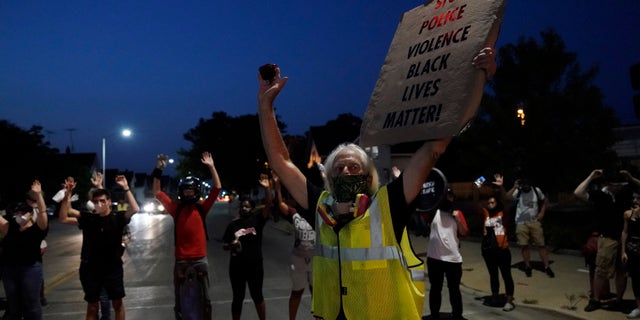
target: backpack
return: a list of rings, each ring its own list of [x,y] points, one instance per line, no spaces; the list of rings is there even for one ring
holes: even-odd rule
[[[533,186],[531,186],[538,204],[538,211],[540,211],[545,200],[540,198],[540,197],[537,191],[537,187]],[[521,190],[518,190],[518,195],[515,197],[514,202],[514,206],[517,206],[518,203],[522,192]]]
[[[196,202],[195,205],[197,209],[202,220],[204,231],[206,238],[207,242],[209,239],[206,223],[206,212],[205,214],[204,209],[202,206],[199,202]],[[175,221],[174,226],[174,246],[177,241],[177,225],[178,217],[181,212],[187,204],[182,202],[178,205],[174,221]]]

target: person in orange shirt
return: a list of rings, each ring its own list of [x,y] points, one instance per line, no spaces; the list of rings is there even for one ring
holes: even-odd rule
[[[481,211],[483,215],[483,239],[494,239],[490,245],[482,245],[482,256],[489,272],[490,284],[492,296],[485,304],[492,306],[496,306],[500,305],[499,292],[500,286],[499,273],[501,274],[505,285],[506,297],[506,302],[503,306],[503,311],[512,311],[515,307],[513,302],[514,290],[514,283],[511,272],[511,253],[509,247],[507,236],[507,228],[505,225],[508,220],[506,216],[505,203],[505,191],[503,185],[503,179],[501,175],[495,174],[493,183],[497,188],[494,194],[487,199],[486,206],[481,206]]]

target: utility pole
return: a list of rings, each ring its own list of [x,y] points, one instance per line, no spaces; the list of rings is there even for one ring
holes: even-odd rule
[[[78,129],[74,128],[66,128],[68,129],[64,129],[69,132],[70,142],[70,149],[73,153],[74,150],[73,137],[73,131],[75,131]]]

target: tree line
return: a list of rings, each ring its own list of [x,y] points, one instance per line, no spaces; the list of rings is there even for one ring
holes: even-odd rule
[[[488,81],[478,113],[470,127],[454,139],[436,166],[447,174],[449,181],[471,181],[481,175],[489,177],[498,171],[505,176],[507,184],[518,178],[527,177],[550,194],[572,190],[594,167],[609,170],[626,169],[637,173],[636,168],[617,156],[612,148],[616,140],[613,129],[621,124],[611,107],[604,104],[602,91],[592,83],[598,72],[598,66],[581,67],[576,52],[568,51],[563,40],[552,28],[540,32],[540,38],[522,37],[515,43],[498,48],[496,76]],[[206,177],[198,158],[203,151],[211,151],[215,156],[216,166],[222,170],[221,178],[224,188],[246,192],[256,185],[257,174],[268,170],[259,129],[257,114],[249,114],[233,117],[222,111],[214,111],[208,119],[202,118],[182,136],[192,146],[178,151],[177,177],[193,174]],[[53,161],[61,153],[47,142],[39,125],[23,130],[7,120],[0,120],[0,147],[5,151],[0,160],[0,202],[21,201],[31,182],[36,178],[41,180],[46,191],[55,192],[59,189],[58,182],[70,174],[88,181],[89,173],[70,164]],[[337,118],[317,127],[331,134],[332,143],[352,141],[357,137],[362,120],[351,114],[339,114]],[[278,121],[294,162],[304,169],[308,160],[308,132],[302,135],[286,135],[286,124]],[[524,126],[515,114],[518,107],[523,108],[526,115]]]

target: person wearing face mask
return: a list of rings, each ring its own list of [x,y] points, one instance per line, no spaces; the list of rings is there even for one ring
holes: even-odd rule
[[[262,291],[264,274],[262,248],[263,229],[266,223],[272,216],[273,209],[270,179],[266,174],[262,174],[259,183],[264,189],[265,198],[263,210],[257,210],[254,201],[246,197],[240,197],[239,217],[231,221],[225,230],[223,237],[223,249],[230,252],[229,273],[233,296],[231,308],[232,320],[239,320],[241,315],[247,285],[259,319],[264,320],[266,316],[266,308]]]
[[[201,201],[202,191],[202,183],[199,178],[188,176],[179,181],[177,200],[171,199],[165,192],[161,191],[161,183],[162,171],[166,168],[169,158],[164,154],[159,154],[156,159],[156,168],[152,171],[153,181],[153,193],[174,220],[175,261],[173,278],[174,290],[174,313],[175,319],[211,319],[211,303],[208,293],[209,284],[208,271],[206,217],[217,199],[222,187],[211,153],[203,151],[201,161],[210,171],[213,186],[205,200]],[[197,281],[185,281],[189,279],[194,279]]]
[[[29,190],[26,195],[26,202],[32,209],[34,223],[37,218],[39,212],[37,198],[38,200],[38,195],[33,190]],[[44,291],[45,287],[44,282],[44,277],[42,280],[40,298],[42,306],[47,306],[47,301]],[[48,246],[48,244],[44,238],[41,243],[41,255],[45,256],[44,255]],[[42,195],[44,199],[44,192]]]
[[[70,199],[76,186],[75,180],[71,177],[67,178],[64,183],[65,191],[61,202],[59,219],[61,223],[78,226],[82,231],[81,261],[79,270],[80,280],[84,293],[84,299],[87,303],[86,319],[97,319],[98,315],[101,290],[105,289],[112,304],[116,320],[125,320],[125,311],[123,300],[125,296],[121,238],[124,226],[128,224],[131,218],[139,209],[137,202],[129,188],[126,178],[122,175],[117,175],[114,180],[123,189],[129,206],[126,211],[120,212],[112,211],[111,191],[104,189],[95,189],[90,193],[93,210],[84,209],[80,211],[72,208]]]
[[[286,85],[288,78],[281,76],[279,67],[275,67],[275,79],[264,79],[258,74],[259,87],[257,96],[260,127],[263,144],[269,163],[293,198],[307,213],[302,216],[316,229],[316,254],[313,261],[313,283],[312,312],[316,319],[422,319],[424,294],[413,282],[424,276],[424,272],[412,273],[410,268],[421,262],[407,245],[406,227],[413,211],[409,206],[419,193],[425,180],[450,141],[451,136],[424,142],[406,163],[406,168],[399,177],[381,187],[374,162],[363,148],[353,143],[343,143],[336,147],[324,161],[324,188],[312,184],[293,162],[279,128],[275,112],[274,101]],[[489,77],[495,73],[495,61],[493,48],[483,48],[474,59],[476,68],[484,69]]]
[[[7,300],[7,309],[4,318],[13,319],[23,318],[28,319],[42,319],[42,307],[40,301],[40,291],[43,277],[42,264],[42,257],[39,245],[48,233],[48,218],[40,182],[36,179],[30,188],[36,200],[38,212],[36,219],[32,218],[34,214],[32,207],[25,203],[16,204],[12,209],[13,217],[8,220],[0,215],[0,233],[4,234],[3,243],[3,270],[2,279]]]

